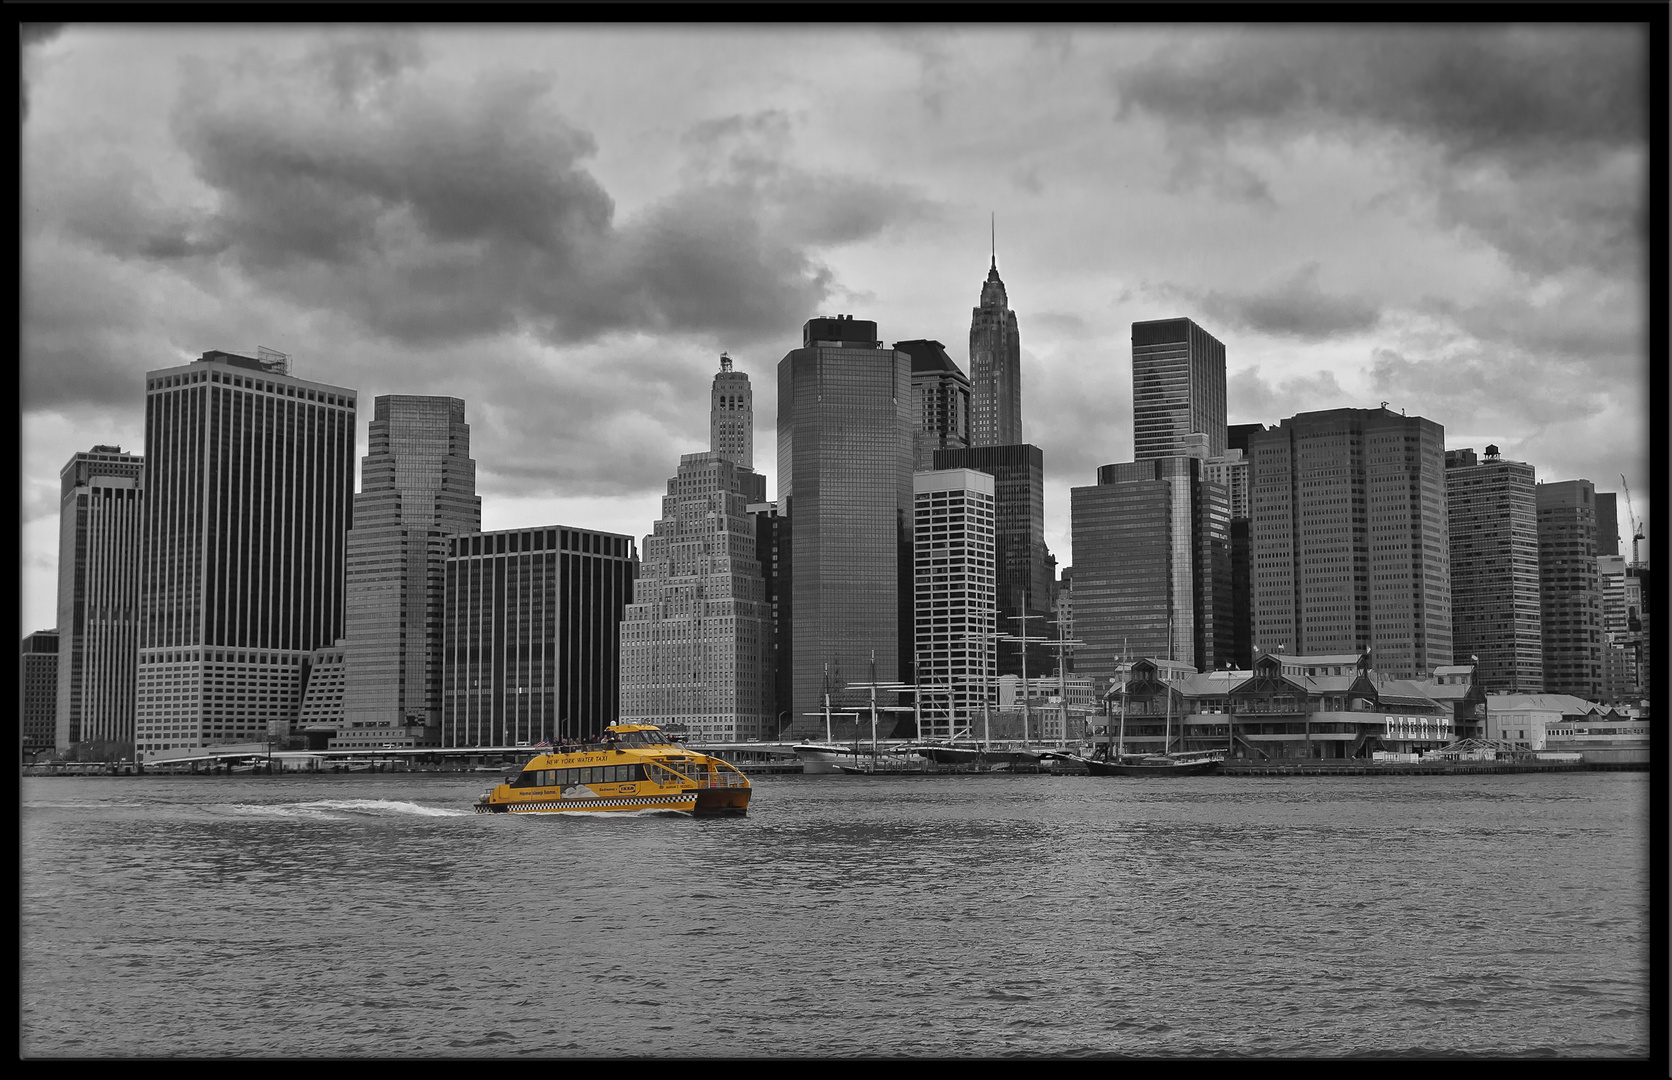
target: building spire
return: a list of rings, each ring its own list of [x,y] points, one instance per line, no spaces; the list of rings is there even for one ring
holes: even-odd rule
[[[990,269],[996,273],[996,212],[991,213],[990,220],[992,252]]]

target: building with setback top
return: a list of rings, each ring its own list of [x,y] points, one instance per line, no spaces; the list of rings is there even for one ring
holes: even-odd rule
[[[910,355],[914,414],[918,425],[914,435],[914,469],[920,471],[932,470],[935,453],[944,450],[967,449],[971,443],[971,382],[945,352],[944,346],[939,341],[919,339],[896,342],[894,348]]]
[[[643,559],[632,602],[625,610],[621,626],[621,720],[652,723],[705,742],[749,740],[776,733],[773,670],[774,622],[757,544],[757,522],[749,507],[764,503],[765,478],[752,470],[752,392],[747,375],[733,370],[730,358],[724,355],[711,392],[711,450],[683,456],[662,500],[662,515],[644,541]]]
[[[480,531],[481,512],[463,400],[447,397],[384,395],[374,401],[374,417],[368,427],[368,452],[362,462],[362,489],[355,499],[354,524],[347,537],[347,606],[340,722],[350,730],[440,727],[441,712],[444,575],[448,535]],[[328,722],[329,714],[310,705],[311,721]]]
[[[976,308],[972,310],[969,356],[973,411],[971,426],[971,444],[976,447],[1020,444],[1023,440],[1020,398],[1020,350],[1017,317],[1009,307],[1007,291],[997,271],[995,253]]]

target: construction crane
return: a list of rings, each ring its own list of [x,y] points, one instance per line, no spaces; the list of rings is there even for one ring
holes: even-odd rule
[[[1638,551],[1638,542],[1645,538],[1643,533],[1641,520],[1636,517],[1632,507],[1629,487],[1623,474],[1621,478],[1628,509],[1628,522],[1632,531],[1632,559],[1630,565],[1634,568],[1639,568]]]

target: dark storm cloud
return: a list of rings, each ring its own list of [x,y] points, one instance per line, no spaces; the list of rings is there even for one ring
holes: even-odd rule
[[[1288,279],[1268,289],[1244,294],[1210,291],[1200,297],[1203,310],[1212,318],[1259,332],[1311,341],[1318,341],[1366,331],[1377,325],[1381,318],[1380,307],[1364,299],[1326,291],[1320,284],[1321,265],[1315,262],[1303,266]]]
[[[422,59],[406,40],[333,39],[297,64],[250,59],[226,66],[195,65],[182,92],[174,127],[198,174],[219,200],[202,236],[153,237],[143,250],[155,257],[220,247],[223,259],[286,300],[349,310],[373,332],[409,344],[461,341],[513,330],[529,330],[548,343],[583,342],[616,331],[652,331],[672,327],[751,335],[780,327],[784,313],[814,311],[830,288],[830,277],[809,248],[865,238],[927,205],[901,189],[848,177],[815,175],[777,165],[769,146],[755,158],[735,153],[634,218],[617,224],[613,200],[585,166],[597,145],[553,111],[545,79],[504,73],[452,87],[421,75]],[[697,140],[728,134],[721,122]]]
[[[22,23],[19,28],[20,34],[20,48],[26,53],[29,48],[49,41],[60,33],[64,24],[60,23]],[[27,59],[26,55],[20,58],[20,119],[26,119],[28,114],[28,78],[24,69]]]
[[[1646,138],[1646,31],[1630,27],[1514,28],[1489,29],[1439,26],[1356,30],[1244,28],[1157,50],[1149,59],[1117,69],[1111,77],[1122,109],[1138,108],[1168,119],[1220,130],[1250,122],[1301,133],[1328,122],[1389,127],[1441,144],[1454,156],[1570,154],[1602,147],[1636,146]]]
[[[1264,146],[1323,132],[1354,140],[1384,140],[1389,134],[1435,148],[1439,156],[1425,180],[1436,190],[1441,223],[1471,229],[1525,270],[1545,274],[1573,259],[1596,265],[1635,257],[1642,233],[1645,174],[1641,162],[1647,138],[1647,35],[1641,27],[1478,28],[1443,26],[1357,30],[1245,28],[1158,49],[1149,58],[1114,70],[1111,79],[1122,117],[1139,110],[1165,122],[1175,153],[1175,179],[1205,174],[1222,184],[1234,182],[1234,173],[1213,172],[1214,148],[1244,137]]]

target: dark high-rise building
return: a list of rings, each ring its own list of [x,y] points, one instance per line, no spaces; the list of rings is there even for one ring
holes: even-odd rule
[[[1586,479],[1537,484],[1535,494],[1538,529],[1539,571],[1545,692],[1596,700],[1603,694],[1602,670],[1603,622],[1601,591],[1596,562],[1597,528],[1594,485]]]
[[[823,724],[808,716],[819,704],[827,665],[838,685],[872,680],[885,681],[910,679],[913,645],[913,434],[917,426],[912,410],[911,357],[906,353],[883,347],[874,322],[842,317],[812,319],[805,325],[803,346],[786,354],[778,364],[778,502],[789,520],[791,554],[789,574],[792,693],[788,706],[797,738],[823,732]]]
[[[646,540],[633,602],[627,606],[621,626],[621,716],[624,721],[660,724],[705,742],[734,742],[776,733],[774,701],[774,625],[757,543],[757,522],[748,507],[764,503],[765,478],[744,464],[752,455],[748,442],[736,439],[729,417],[752,416],[752,392],[747,375],[732,370],[730,357],[723,356],[711,400],[711,451],[683,456],[663,498],[661,516]]]
[[[1009,307],[1006,289],[997,271],[995,254],[981,292],[979,305],[973,310],[970,334],[969,363],[973,410],[970,435],[973,447],[1022,444],[1019,331],[1016,315]]]
[[[57,630],[41,630],[22,638],[20,654],[20,737],[24,755],[33,755],[54,749],[56,734],[56,706],[58,694],[59,636]]]
[[[1104,688],[1114,676],[1117,657],[1143,656],[1187,663],[1204,672],[1223,666],[1232,657],[1232,637],[1228,497],[1224,485],[1207,479],[1200,458],[1176,456],[1099,467],[1097,486],[1071,489],[1074,547],[1075,631],[1086,644],[1077,649],[1077,672]]]
[[[376,398],[351,529],[347,538],[347,602],[341,723],[354,730],[439,725],[441,717],[442,612],[447,535],[480,531],[481,513],[463,400],[447,397],[384,395]]]
[[[772,645],[769,662],[775,711],[771,735],[777,736],[787,730],[792,718],[788,710],[793,691],[792,684],[789,577],[790,537],[788,518],[782,515],[778,501],[762,501],[746,507],[755,521],[756,557],[761,567],[764,584],[763,599],[770,613]]]
[[[626,605],[631,603],[637,557],[631,536],[554,526],[461,535],[448,538],[445,577],[441,746],[447,747],[504,746],[597,735],[619,718],[620,656],[619,628]]]
[[[1471,447],[1445,452],[1449,528],[1454,664],[1475,666],[1476,682],[1495,694],[1540,692],[1544,684],[1540,602],[1538,524],[1533,466],[1500,458],[1497,446],[1487,446],[1484,460],[1477,459]]]
[[[138,628],[138,557],[141,534],[143,458],[112,446],[99,446],[75,454],[62,470],[57,604],[59,641],[55,747],[61,752],[82,741],[129,743],[133,741]]]
[[[1254,434],[1266,430],[1265,425],[1258,423],[1251,424],[1231,425],[1227,426],[1227,451],[1240,450],[1245,458],[1249,455],[1249,441]]]
[[[1248,484],[1250,474],[1249,441],[1254,434],[1265,431],[1263,423],[1229,425],[1227,429],[1227,448],[1224,456],[1209,460],[1208,476],[1227,484],[1231,503],[1230,545],[1231,550],[1232,630],[1232,666],[1239,670],[1253,670],[1252,541]]]
[[[262,350],[253,358],[213,350],[190,364],[147,372],[144,525],[140,575],[140,624],[135,743],[140,757],[289,733],[295,722],[313,650],[332,645],[344,632],[345,540],[352,516],[356,409],[354,390],[291,378],[287,356]]]
[[[914,434],[914,469],[918,471],[932,470],[935,453],[942,450],[968,448],[971,444],[971,382],[946,353],[943,345],[936,340],[896,341],[894,348],[910,355],[914,415],[917,419],[917,428]]]
[[[1617,510],[1617,493],[1609,492],[1595,492],[1595,501],[1597,524],[1598,556],[1616,556],[1621,554]]]
[[[1050,616],[1055,562],[1045,544],[1043,532],[1043,477],[1042,450],[1030,444],[939,451],[933,457],[934,470],[971,469],[989,474],[995,478],[995,566],[999,632],[1020,635],[1025,625],[1029,638],[1047,635],[1044,617]],[[1023,666],[1020,644],[1001,642],[998,652],[998,675],[1020,674]],[[1028,674],[1041,675],[1052,669],[1055,653],[1029,655]],[[1024,622],[1016,617],[1031,616]]]
[[[1255,645],[1259,651],[1309,655],[1359,654],[1372,649],[1375,669],[1394,678],[1424,678],[1453,661],[1450,556],[1442,425],[1420,417],[1407,417],[1384,409],[1335,409],[1300,414],[1250,438]]]
[[[1132,323],[1132,353],[1134,432],[1134,461],[1170,456],[1223,457],[1227,448],[1226,361],[1224,345],[1187,317]]]
[[[1253,671],[1252,545],[1250,519],[1233,517],[1229,524],[1229,533],[1231,600],[1231,637],[1232,641],[1230,662],[1236,670]]]

